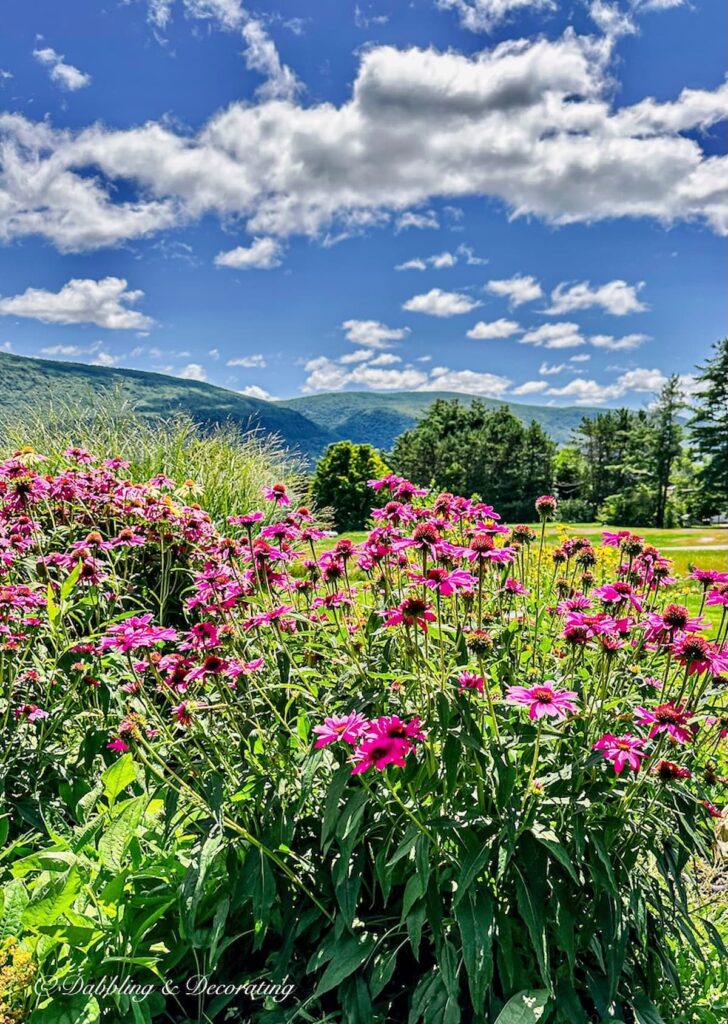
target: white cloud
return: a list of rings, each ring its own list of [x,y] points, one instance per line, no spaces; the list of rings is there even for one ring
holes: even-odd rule
[[[634,333],[617,338],[607,335],[596,335],[589,338],[589,343],[595,347],[615,351],[633,350],[650,339],[650,335]]]
[[[399,215],[395,221],[395,230],[398,232],[411,228],[422,229],[435,229],[439,228],[439,221],[434,211],[430,210],[421,213],[407,211]]]
[[[601,384],[595,381],[577,378],[560,388],[549,388],[546,394],[557,397],[568,398],[574,401],[576,405],[600,404],[606,401],[618,399],[630,392],[646,393],[659,391],[668,380],[660,370],[639,368],[625,372],[612,384]]]
[[[563,372],[569,368],[567,363],[554,364],[550,364],[546,362],[542,362],[539,368],[539,374],[544,376],[557,375]]]
[[[436,367],[431,370],[430,380],[417,389],[421,391],[457,391],[491,397],[500,397],[508,391],[511,381],[504,377],[489,373],[482,373],[469,370],[454,371],[444,367]]]
[[[246,45],[244,56],[247,67],[262,74],[266,80],[257,90],[257,95],[264,100],[293,100],[301,89],[301,84],[292,70],[282,63],[276,47],[260,21],[256,19],[250,19],[245,25],[242,32]]]
[[[338,362],[343,365],[360,363],[369,361],[374,355],[374,351],[370,349],[360,349],[347,353],[339,358]]]
[[[479,302],[462,293],[456,292],[448,292],[438,288],[433,288],[429,292],[414,296],[403,304],[403,309],[412,312],[418,312],[437,317],[447,317],[467,313],[479,306]]]
[[[453,10],[458,14],[463,27],[473,32],[490,32],[495,26],[513,16],[530,9],[545,11],[553,11],[556,7],[555,0],[436,0],[437,6],[444,10]]]
[[[463,257],[467,265],[484,265],[488,263],[488,259],[477,256],[473,248],[465,244],[461,244],[457,250],[457,254],[462,257]]]
[[[548,388],[547,382],[535,380],[533,381],[528,381],[514,388],[511,393],[514,395],[521,396],[541,393]]]
[[[532,276],[516,275],[510,279],[490,280],[486,286],[487,291],[500,297],[508,298],[512,306],[518,306],[537,299],[541,297],[543,293],[539,282]]]
[[[219,349],[215,348],[208,351],[208,356],[215,360],[219,360],[220,354]]]
[[[239,393],[244,396],[267,401],[273,400],[273,396],[263,388],[256,385],[249,385],[239,390]]]
[[[591,355],[587,353],[579,353],[569,357],[569,362],[576,363],[580,363],[588,361],[591,359]]]
[[[350,98],[341,104],[275,100],[235,102],[216,114],[193,135],[166,120],[118,130],[97,123],[82,129],[60,129],[13,114],[0,114],[4,164],[0,182],[0,232],[5,239],[40,234],[65,252],[111,245],[210,215],[239,219],[251,235],[285,237],[296,233],[320,238],[382,224],[437,227],[437,217],[427,204],[439,196],[452,202],[476,195],[500,200],[512,216],[534,215],[552,223],[592,222],[613,217],[650,217],[666,224],[680,219],[705,221],[715,232],[728,232],[728,202],[724,186],[728,158],[706,155],[694,131],[718,123],[728,111],[728,84],[714,90],[686,90],[668,103],[650,100],[615,109],[610,47],[601,39],[568,31],[559,39],[509,40],[475,55],[382,45],[363,50]]]
[[[279,241],[269,237],[255,237],[249,247],[240,246],[228,251],[220,252],[215,258],[215,265],[235,269],[272,269],[281,265],[283,249]]]
[[[387,352],[383,352],[375,357],[375,358],[368,361],[368,367],[390,366],[402,362],[402,358],[391,353]]]
[[[503,318],[490,322],[480,321],[473,326],[467,333],[467,337],[476,340],[484,340],[508,338],[522,331],[522,329],[517,322]]]
[[[563,349],[581,346],[585,341],[577,324],[569,322],[558,322],[543,325],[526,333],[519,339],[519,343],[531,344],[549,349]]]
[[[96,353],[91,365],[95,365],[109,367],[117,366],[119,362],[118,358],[114,356],[104,349],[101,349]]]
[[[179,378],[203,382],[207,380],[207,375],[203,366],[193,362],[188,364],[176,374]]]
[[[447,251],[424,258],[415,258],[395,266],[395,270],[399,271],[408,270],[416,270],[423,271],[429,266],[434,269],[451,268],[457,264],[457,256],[450,252]]]
[[[72,279],[57,292],[29,287],[24,293],[10,297],[0,298],[0,315],[11,315],[35,319],[45,323],[73,324],[90,323],[109,329],[141,329],[152,326],[155,322],[149,317],[128,307],[139,301],[145,294],[140,290],[128,291],[126,278],[107,277],[101,280],[85,279]]]
[[[644,311],[650,308],[638,299],[637,293],[644,287],[645,282],[640,282],[635,285],[629,285],[625,281],[617,279],[593,289],[588,281],[574,284],[570,286],[565,282],[558,285],[551,293],[552,304],[545,312],[549,314],[560,315],[574,311],[600,307],[607,313],[617,316],[621,316]]]
[[[33,50],[33,55],[37,61],[49,69],[49,75],[52,81],[68,91],[75,91],[89,85],[92,77],[72,65],[65,63],[63,56],[50,47],[45,47]]]
[[[226,362],[226,366],[231,367],[256,368],[265,368],[267,364],[264,354],[257,353],[247,356],[237,357],[230,359]]]
[[[491,373],[479,373],[469,370],[454,371],[444,367],[434,367],[428,373],[411,366],[395,369],[389,369],[374,365],[378,360],[370,364],[361,364],[350,370],[323,355],[309,361],[305,366],[307,374],[303,389],[305,393],[340,390],[347,387],[361,387],[377,390],[408,390],[427,391],[450,390],[492,396],[500,396],[508,390],[511,382],[506,378]]]
[[[392,347],[392,343],[401,340],[409,334],[409,328],[392,328],[376,320],[361,320],[351,319],[343,322],[341,326],[348,341],[354,344],[373,349],[384,349]]]
[[[68,344],[70,345],[57,344],[57,345],[42,347],[40,351],[42,355],[57,356],[74,356],[82,354],[88,351],[88,350],[80,346]]]
[[[241,27],[246,17],[240,0],[180,0],[186,16],[194,19],[214,21],[221,29],[231,30]],[[149,20],[158,28],[163,29],[167,26],[175,0],[147,0]]]

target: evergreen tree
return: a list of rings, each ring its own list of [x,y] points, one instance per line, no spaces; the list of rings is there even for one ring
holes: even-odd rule
[[[700,370],[697,378],[700,388],[695,397],[696,411],[690,422],[693,443],[702,460],[699,478],[704,497],[703,514],[713,514],[725,512],[728,507],[728,337],[714,344],[714,354]]]
[[[658,397],[656,406],[652,414],[652,444],[653,452],[651,460],[656,494],[654,526],[664,528],[669,490],[672,480],[673,469],[681,451],[683,431],[678,419],[679,414],[685,403],[678,376],[672,375],[662,389]]]
[[[378,452],[370,445],[342,441],[329,446],[318,463],[312,485],[312,496],[319,507],[333,508],[335,524],[339,530],[344,531],[363,529],[369,517],[371,509],[375,502],[375,494],[368,486],[368,480],[379,478],[389,473],[389,469]]]

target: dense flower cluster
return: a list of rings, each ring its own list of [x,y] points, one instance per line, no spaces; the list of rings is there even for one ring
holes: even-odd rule
[[[584,857],[584,834],[606,814],[624,822],[625,839],[610,825],[609,839],[638,855],[645,814],[668,837],[688,812],[705,837],[725,803],[728,651],[728,572],[695,569],[678,594],[670,560],[630,531],[604,532],[602,545],[564,533],[554,548],[545,543],[546,523],[558,513],[553,496],[537,499],[538,528],[506,525],[487,502],[430,492],[394,474],[372,482],[373,526],[361,543],[329,535],[306,507],[294,508],[283,484],[266,487],[262,509],[230,517],[222,530],[190,499],[191,489],[160,475],[142,484],[128,479],[120,459],[100,462],[84,449],[70,448],[63,471],[46,474],[43,456],[21,451],[0,465],[0,652],[6,676],[4,771],[22,795],[40,791],[68,750],[93,773],[125,753],[199,809],[213,799],[223,825],[246,839],[269,828],[281,850],[287,847],[270,821],[305,821],[305,849],[320,846],[314,823],[335,814],[344,785],[372,799],[372,819],[392,806],[434,851],[448,895],[455,891],[455,865],[478,849],[508,850],[476,878],[507,877],[508,859],[525,835],[559,834]],[[311,861],[299,860],[286,877],[313,888]],[[344,819],[342,843],[365,811],[360,800]],[[512,880],[493,887],[494,907],[513,884]],[[375,825],[396,846],[402,836]]]

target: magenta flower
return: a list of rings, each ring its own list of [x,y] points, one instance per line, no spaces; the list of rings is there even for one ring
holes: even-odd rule
[[[29,723],[33,723],[49,717],[49,713],[38,706],[33,704],[25,704],[15,710],[15,716],[17,720],[24,716]]]
[[[319,736],[315,744],[315,748],[321,748],[340,740],[353,745],[365,732],[369,724],[367,719],[361,714],[357,712],[351,712],[346,716],[332,716],[325,719],[323,724],[314,727],[313,732]]]
[[[390,628],[397,625],[417,626],[427,633],[428,627],[428,622],[436,621],[436,616],[429,605],[418,597],[410,597],[403,601],[395,608],[382,613],[385,617],[384,626]]]
[[[724,584],[728,583],[728,572],[724,572],[717,570],[704,570],[695,568],[689,573],[689,578],[699,581],[707,588],[711,584]]]
[[[282,506],[286,506],[290,505],[290,499],[287,493],[285,485],[277,483],[271,486],[263,488],[263,494],[266,499]]]
[[[616,736],[612,734],[605,734],[593,745],[594,749],[601,751],[604,757],[613,762],[615,772],[618,776],[626,766],[631,770],[637,772],[641,766],[641,762],[645,755],[643,748],[645,740],[632,734],[627,733],[620,736]]]
[[[130,748],[121,738],[114,738],[106,745],[108,749],[117,753],[122,754],[128,752]]]
[[[460,691],[467,690],[474,690],[482,693],[484,689],[484,680],[482,676],[471,671],[462,671],[457,677]]]
[[[249,526],[255,524],[263,519],[263,514],[260,510],[246,514],[233,516],[229,516],[227,521],[232,525],[240,525]]]
[[[717,646],[698,636],[687,634],[678,637],[671,649],[680,663],[686,666],[688,674],[701,674],[708,671],[717,676],[728,671],[728,651],[723,651]]]
[[[616,532],[608,531],[602,531],[603,542],[603,546],[619,547],[626,538],[630,536],[630,531],[625,530]]]
[[[444,597],[452,596],[460,590],[472,588],[477,584],[477,577],[463,570],[457,569],[448,571],[444,568],[436,567],[427,570],[426,575],[412,574],[410,578],[418,585],[422,585],[434,591]]]
[[[547,684],[531,688],[513,686],[508,688],[506,699],[508,703],[518,704],[529,707],[529,717],[533,720],[540,719],[545,716],[552,716],[562,719],[566,718],[567,714],[577,712],[578,708],[574,701],[579,695],[574,691],[560,691]]]
[[[661,613],[650,613],[646,618],[646,630],[645,637],[648,643],[665,642],[670,643],[682,633],[694,633],[706,628],[703,620],[699,617],[691,617],[687,608],[682,605],[671,603],[666,606]]]
[[[382,772],[388,765],[393,764],[399,767],[405,767],[406,757],[412,748],[412,744],[406,741],[385,736],[375,736],[364,740],[354,753],[352,774],[361,774],[373,767]]]
[[[551,518],[555,514],[557,507],[557,499],[551,495],[542,495],[535,500],[535,508],[541,519],[544,520]]]
[[[680,743],[690,743],[693,737],[692,731],[686,727],[692,715],[681,706],[677,706],[671,703],[659,705],[651,710],[639,706],[635,711],[635,718],[638,723],[644,725],[651,724],[652,727],[648,737],[652,739],[660,733],[665,732],[674,740]]]
[[[707,606],[721,606],[728,607],[728,584],[721,584],[716,589],[710,590],[705,601]]]
[[[118,624],[109,627],[105,636],[101,638],[101,650],[116,649],[123,653],[140,648],[149,648],[162,641],[173,641],[178,638],[175,629],[151,625],[152,615],[149,613],[142,616],[133,616]]]
[[[610,604],[619,605],[623,603],[629,603],[639,614],[642,610],[642,604],[629,583],[623,582],[617,582],[612,584],[607,584],[592,590],[592,595],[602,600],[605,604],[610,605]]]

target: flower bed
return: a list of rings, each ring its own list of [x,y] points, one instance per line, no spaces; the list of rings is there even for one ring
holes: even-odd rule
[[[606,534],[600,551],[579,537],[547,549],[543,529],[504,525],[490,505],[446,494],[432,495],[395,476],[373,482],[373,528],[361,545],[341,538],[329,551],[310,511],[291,507],[283,485],[267,487],[263,511],[231,516],[225,536],[171,479],[130,482],[120,459],[98,464],[87,451],[69,448],[67,470],[45,476],[42,457],[26,451],[0,465],[0,654],[3,686],[4,880],[0,936],[36,985],[6,985],[6,1019],[49,1023],[62,1008],[74,1020],[188,1020],[204,1011],[206,1020],[389,1022],[659,1022],[658,1006],[679,1007],[681,997],[672,949],[721,938],[689,908],[687,869],[695,857],[709,857],[725,782],[728,573],[695,570],[690,577],[699,611],[670,600],[671,563],[632,533]],[[556,510],[553,497],[535,503],[543,526]],[[200,974],[210,982],[202,996],[184,987]],[[270,988],[262,996],[240,986],[253,977]],[[92,986],[116,972],[118,986]]]

